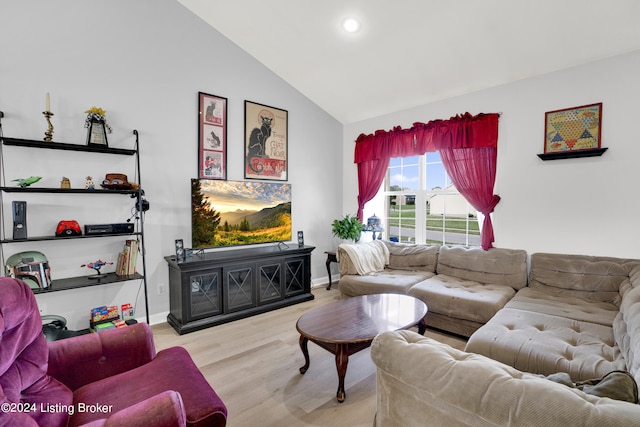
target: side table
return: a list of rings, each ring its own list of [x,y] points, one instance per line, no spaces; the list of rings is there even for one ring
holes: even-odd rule
[[[332,286],[332,277],[330,267],[330,263],[334,262],[338,263],[338,258],[337,260],[336,252],[330,251],[324,251],[327,255],[326,263],[326,267],[328,274],[329,283],[326,289],[330,290]]]

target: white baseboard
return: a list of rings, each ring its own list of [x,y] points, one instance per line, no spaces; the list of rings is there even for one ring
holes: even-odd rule
[[[327,275],[317,279],[312,279],[311,282],[311,288],[324,287],[325,287],[329,284],[329,280]],[[339,278],[339,274],[331,276],[332,284],[334,284],[338,282]]]
[[[163,323],[166,323],[167,319],[167,315],[169,314],[169,310],[165,312],[157,313],[149,315],[149,324],[151,325],[155,325]],[[139,322],[146,322],[146,318],[145,317],[135,318]]]

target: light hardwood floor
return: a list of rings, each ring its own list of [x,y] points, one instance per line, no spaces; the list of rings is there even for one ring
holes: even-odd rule
[[[309,309],[340,299],[335,285],[329,292],[323,287],[313,288],[314,300],[180,336],[166,323],[152,326],[157,350],[177,345],[185,347],[212,386],[228,407],[228,427],[275,427],[314,426],[347,427],[372,426],[376,408],[376,386],[375,367],[370,358],[370,350],[366,349],[350,357],[345,382],[346,400],[339,404],[335,398],[338,382],[334,355],[309,342],[310,368],[303,376],[298,372],[304,362],[295,325],[298,318]],[[466,343],[463,339],[427,330],[425,335],[462,349]]]

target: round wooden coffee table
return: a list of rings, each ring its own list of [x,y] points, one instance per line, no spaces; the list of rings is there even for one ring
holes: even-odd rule
[[[300,335],[299,343],[305,359],[305,365],[299,369],[302,375],[309,369],[310,361],[307,344],[309,340],[335,355],[339,382],[337,400],[342,403],[345,398],[344,380],[347,368],[349,356],[370,346],[375,336],[383,332],[410,328],[418,325],[420,335],[424,333],[426,326],[424,318],[428,311],[425,303],[411,296],[395,294],[374,294],[345,299],[315,308],[302,315],[297,322],[296,327]]]

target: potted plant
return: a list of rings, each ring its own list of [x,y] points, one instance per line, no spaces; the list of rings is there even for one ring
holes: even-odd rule
[[[345,240],[351,240],[355,242],[359,240],[361,232],[363,231],[365,227],[363,223],[355,216],[348,214],[341,220],[335,219],[332,224],[332,229],[333,235]]]

